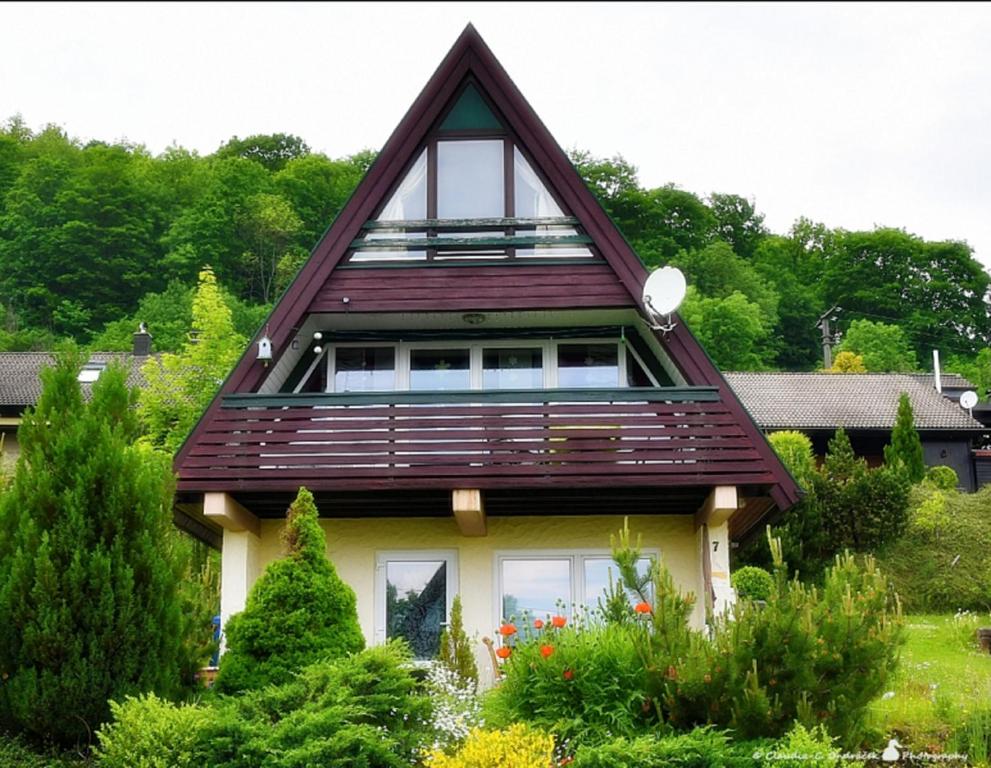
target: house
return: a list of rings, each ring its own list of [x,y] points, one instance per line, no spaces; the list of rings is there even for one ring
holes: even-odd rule
[[[962,377],[943,373],[939,392],[932,374],[872,373],[864,374],[727,372],[725,378],[763,431],[798,430],[810,436],[817,457],[825,456],[828,442],[838,428],[843,427],[848,434],[854,451],[876,466],[883,462],[883,449],[890,441],[901,393],[906,393],[912,406],[915,426],[922,442],[926,466],[946,465],[956,470],[962,490],[973,491],[978,487],[978,470],[983,472],[984,458],[974,450],[982,445],[989,429],[958,404],[961,393],[974,387]]]
[[[628,517],[648,556],[661,556],[682,589],[700,596],[692,620],[701,626],[707,606],[730,600],[728,545],[758,529],[768,515],[797,501],[798,489],[723,378],[682,322],[667,334],[653,330],[641,300],[647,270],[580,179],[565,155],[473,27],[468,26],[436,70],[176,456],[179,499],[187,513],[222,531],[222,619],[244,608],[247,592],[267,564],[278,557],[285,511],[301,485],[315,493],[332,561],[357,594],[359,621],[369,643],[404,635],[420,657],[432,656],[454,595],[463,594],[466,630],[480,638],[511,615],[544,615],[595,603],[609,577],[608,539]]]
[[[54,364],[55,354],[47,352],[9,352],[0,354],[0,463],[9,465],[16,461],[19,451],[17,432],[25,410],[36,405],[42,389],[41,370]],[[96,352],[90,354],[79,375],[84,396],[88,396],[92,384],[112,361],[122,364],[128,372],[128,385],[141,386],[144,382],[140,368],[150,354],[151,335],[140,331],[135,336],[135,344],[132,353]]]

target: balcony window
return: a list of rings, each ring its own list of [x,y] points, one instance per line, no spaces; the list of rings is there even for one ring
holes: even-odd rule
[[[539,389],[543,387],[543,354],[540,348],[509,347],[505,348],[484,348],[482,355],[483,374],[481,387],[488,390],[501,389]]]
[[[334,392],[388,391],[396,389],[395,364],[395,348],[391,346],[381,347],[337,347],[335,354]]]
[[[410,350],[410,368],[409,389],[414,391],[449,390],[466,390],[471,388],[470,351],[466,348],[451,348],[447,349],[428,348]]]
[[[504,140],[485,140],[439,141],[437,145],[437,217],[443,219],[459,219],[500,217],[505,215],[504,162]]]
[[[559,344],[558,349],[558,386],[562,388],[605,388],[619,386],[619,368],[618,345],[614,343],[584,343],[582,344]]]

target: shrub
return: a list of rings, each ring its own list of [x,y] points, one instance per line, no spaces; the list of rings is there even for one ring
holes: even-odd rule
[[[15,736],[9,737],[0,732],[0,766],[7,768],[85,768],[91,764],[88,760],[75,753],[62,753],[52,750],[39,751],[24,743],[20,738]]]
[[[69,745],[89,740],[93,729],[109,717],[108,700],[143,691],[171,694],[179,690],[181,669],[186,665],[184,640],[189,624],[179,588],[187,569],[188,551],[172,522],[173,483],[169,458],[134,444],[140,434],[134,408],[136,392],[127,388],[125,370],[110,365],[93,385],[91,399],[85,401],[76,376],[85,358],[68,348],[41,374],[43,390],[36,408],[28,411],[18,432],[21,450],[11,487],[0,497],[0,670],[6,680],[0,687],[0,720],[33,738]]]
[[[926,481],[938,489],[945,490],[954,490],[958,487],[959,481],[958,475],[950,466],[938,465],[929,468],[926,473]]]
[[[227,651],[222,658],[216,688],[224,693],[257,688],[289,679],[294,671],[323,658],[342,656],[361,649],[365,644],[358,623],[354,591],[340,579],[325,553],[325,540],[311,492],[302,487],[289,509],[283,536],[288,556],[269,565],[249,594],[245,610],[229,619],[226,627]]]
[[[449,756],[437,751],[430,753],[425,760],[427,768],[547,768],[553,764],[554,739],[551,735],[538,731],[523,723],[516,723],[503,730],[476,730],[471,733],[463,746],[456,754]]]
[[[149,697],[128,700],[114,708],[115,720],[100,732],[99,764],[107,768],[167,768],[184,765],[231,768],[301,768],[318,764],[322,768],[408,768],[424,750],[429,733],[425,726],[431,705],[411,674],[411,657],[406,645],[393,642],[343,658],[309,665],[285,683],[231,697],[215,697],[206,705],[178,706]]]
[[[752,757],[755,748],[750,744],[736,745],[732,743],[727,733],[701,727],[687,733],[670,736],[645,735],[630,739],[615,739],[600,745],[579,747],[574,756],[573,768],[756,768],[757,763]]]
[[[961,754],[966,754],[971,765],[991,765],[991,708],[984,707],[971,712],[951,735],[948,745],[950,751]]]
[[[913,490],[908,526],[904,535],[881,550],[879,561],[891,580],[893,586],[904,599],[906,610],[913,612],[951,612],[962,609],[987,612],[991,606],[991,528],[988,524],[988,511],[991,507],[991,487],[986,487],[973,494],[927,488],[923,485]]]
[[[224,712],[221,708],[192,704],[178,706],[150,694],[137,698],[129,697],[120,703],[114,702],[110,704],[113,721],[104,726],[98,733],[99,747],[94,751],[102,768],[199,768],[217,763],[218,743],[225,729]]]
[[[913,412],[908,395],[902,391],[900,395],[895,424],[891,436],[891,444],[884,447],[885,463],[891,468],[901,472],[913,483],[921,482],[926,473],[921,440],[914,426]]]
[[[769,749],[755,752],[759,762],[784,768],[836,768],[841,765],[851,768],[858,768],[863,763],[843,761],[841,750],[836,747],[835,741],[823,726],[808,729],[800,724],[796,724],[789,732]]]
[[[502,727],[514,722],[525,722],[553,733],[562,741],[597,743],[614,736],[634,736],[649,722],[645,686],[645,673],[630,631],[622,625],[607,624],[587,628],[567,626],[562,629],[547,628],[520,639],[503,667],[505,678],[485,699],[483,709],[485,721],[489,726]]]
[[[768,437],[768,441],[795,480],[804,488],[810,488],[812,475],[816,471],[813,448],[811,441],[804,433],[796,431],[779,431],[771,433]]]
[[[769,599],[774,589],[774,580],[770,573],[760,567],[746,566],[733,573],[731,579],[732,586],[736,590],[738,597],[754,600],[765,601]]]
[[[464,630],[462,615],[462,604],[460,595],[456,595],[452,603],[449,624],[441,634],[439,644],[438,660],[448,669],[457,675],[462,680],[462,687],[469,687],[473,692],[476,688],[478,681],[478,669],[471,643]]]
[[[476,693],[476,684],[472,681],[466,682],[457,672],[440,663],[436,663],[430,666],[427,677],[426,686],[432,705],[431,725],[434,736],[433,748],[448,752],[462,744],[472,730],[481,727],[484,723],[481,714],[481,702]]]

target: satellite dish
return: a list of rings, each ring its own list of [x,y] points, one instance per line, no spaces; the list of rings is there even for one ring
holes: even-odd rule
[[[643,288],[643,301],[655,322],[654,328],[669,331],[674,327],[670,320],[670,316],[681,304],[686,294],[687,286],[683,273],[675,267],[666,266],[649,274]],[[667,318],[667,325],[662,324],[662,318]]]
[[[978,395],[972,390],[964,391],[960,396],[959,403],[961,407],[969,410],[978,404]]]

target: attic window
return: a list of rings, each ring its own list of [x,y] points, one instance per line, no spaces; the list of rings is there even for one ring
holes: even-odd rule
[[[95,382],[106,368],[106,363],[97,361],[89,361],[82,367],[76,379],[81,383],[91,383]]]

